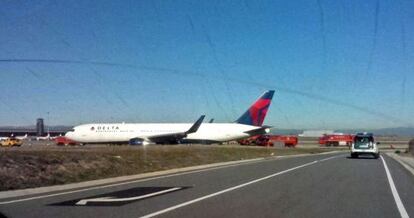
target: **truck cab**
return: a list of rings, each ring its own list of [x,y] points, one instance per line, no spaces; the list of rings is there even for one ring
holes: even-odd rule
[[[380,143],[375,143],[374,138],[372,133],[357,133],[354,138],[353,141],[351,148],[351,156],[352,158],[356,158],[360,155],[366,154],[373,155],[375,159],[379,158],[379,152],[377,144],[379,144]]]

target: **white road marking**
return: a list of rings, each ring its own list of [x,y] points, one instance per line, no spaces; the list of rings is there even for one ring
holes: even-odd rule
[[[125,182],[110,184],[109,185],[97,186],[88,188],[84,188],[70,191],[55,193],[53,194],[43,195],[32,197],[13,200],[0,202],[0,205],[22,202],[26,201],[39,199],[51,197],[63,195],[75,193],[99,189],[111,187],[125,185],[134,183],[138,183],[152,180],[171,177],[189,174],[207,171],[225,168],[237,166],[244,165],[252,164],[260,162],[273,161],[278,159],[261,159],[263,160],[258,160],[246,162],[235,164],[226,165],[224,166],[212,167],[204,169],[190,171],[178,173],[175,173],[167,175],[143,179],[139,179]],[[318,155],[324,155],[329,153],[328,151],[327,153],[315,154]]]
[[[112,199],[112,197],[101,197],[99,198],[93,198],[87,199],[83,199],[77,202],[76,205],[82,205],[82,206],[87,204],[89,202],[102,202],[104,200],[108,199]]]
[[[247,186],[276,176],[287,173],[291,171],[295,170],[321,162],[327,160],[331,159],[338,156],[333,156],[335,157],[324,158],[326,159],[317,160],[298,166],[276,173],[257,179],[253,180],[249,182],[245,183],[225,189],[208,195],[191,200],[171,207],[162,210],[149,214],[143,216],[140,218],[148,218],[163,214],[168,212],[197,202],[216,196]]]
[[[396,204],[400,214],[402,218],[409,218],[409,216],[401,200],[395,185],[391,175],[390,172],[390,171],[384,159],[381,154],[381,159],[383,163],[391,190]]]
[[[172,192],[183,188],[181,187],[175,187],[169,189],[143,195],[134,197],[124,198],[105,197],[96,198],[88,199],[83,199],[77,202],[76,205],[85,205],[89,202],[118,202],[131,201],[138,200],[151,197],[158,195],[164,194],[170,192]]]
[[[125,185],[133,183],[138,183],[146,181],[177,176],[207,171],[236,166],[251,164],[253,163],[269,161],[271,159],[265,159],[261,160],[253,161],[249,162],[245,162],[237,164],[232,164],[223,166],[213,167],[203,169],[171,174],[162,176],[148,178],[144,179],[140,179],[124,182],[106,185],[80,189],[71,191],[61,192],[53,194],[43,195],[32,197],[20,199],[1,202],[0,201],[0,205],[2,205],[20,202],[51,197],[81,192],[92,190],[105,188],[117,186]]]
[[[338,156],[334,156],[319,160],[318,162],[321,162],[336,158],[340,157],[341,156],[343,155],[336,155]]]

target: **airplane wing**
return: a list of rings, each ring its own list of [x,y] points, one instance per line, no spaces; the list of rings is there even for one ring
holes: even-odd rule
[[[184,133],[186,132],[181,132],[183,133],[175,133],[169,134],[157,135],[149,137],[147,137],[148,140],[154,143],[172,143],[172,144],[176,143],[181,139],[186,137],[188,135]]]
[[[143,144],[144,142],[145,141],[155,143],[176,143],[180,140],[186,137],[188,134],[197,132],[198,129],[201,125],[205,116],[206,115],[202,115],[187,131],[183,132],[172,133],[164,134],[154,135],[144,138],[136,138],[130,139],[130,144],[132,143],[137,144],[135,143]]]
[[[202,123],[204,118],[205,118],[205,115],[203,115],[192,125],[194,126],[190,127],[190,129],[185,132],[186,134],[193,133],[197,132],[198,129]]]
[[[246,131],[243,133],[246,133],[252,136],[257,135],[265,134],[268,133],[270,128],[272,128],[272,126],[260,126],[262,127],[258,127],[258,128]]]

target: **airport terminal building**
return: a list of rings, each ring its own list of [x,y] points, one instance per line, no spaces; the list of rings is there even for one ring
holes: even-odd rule
[[[72,127],[70,126],[46,126],[44,125],[44,121],[42,118],[38,118],[36,122],[36,126],[14,127],[16,126],[6,126],[0,127],[0,136],[2,137],[17,136],[22,136],[26,134],[29,136],[44,136],[49,133],[52,136],[56,136],[63,135],[68,131],[72,129]]]

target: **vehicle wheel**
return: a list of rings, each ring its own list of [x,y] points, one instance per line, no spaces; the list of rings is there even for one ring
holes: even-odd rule
[[[374,158],[377,159],[379,158],[379,154],[374,154]]]

